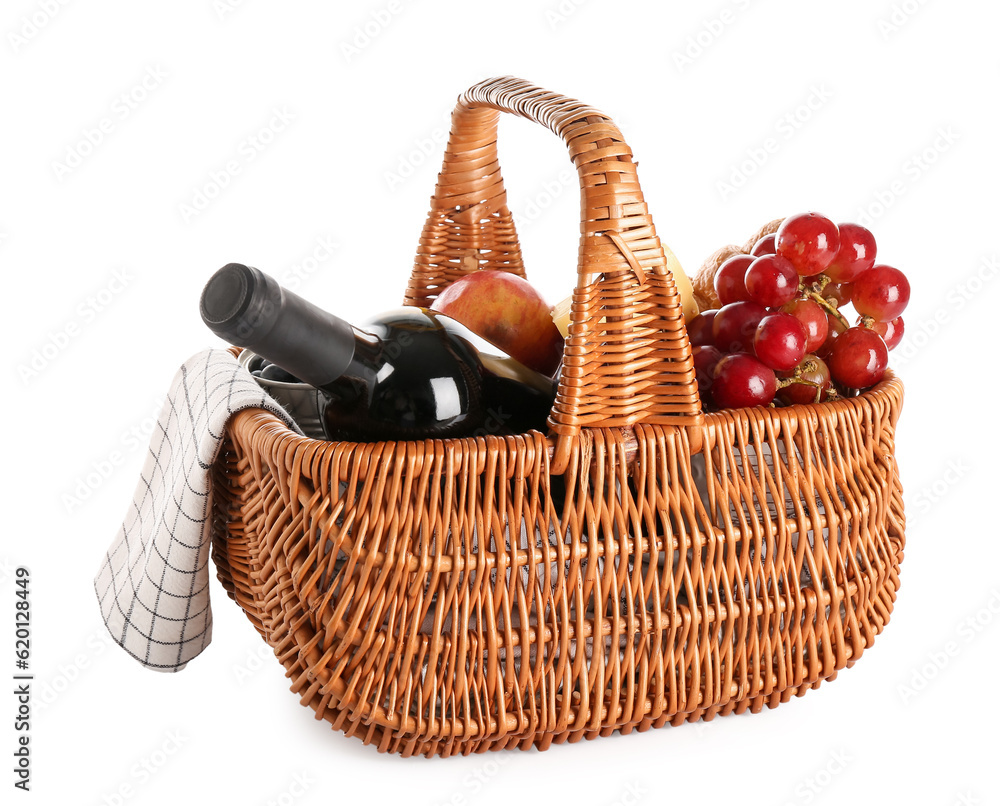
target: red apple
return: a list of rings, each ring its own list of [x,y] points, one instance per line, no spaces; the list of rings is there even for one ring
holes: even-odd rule
[[[563,352],[563,339],[553,321],[551,314],[551,307],[528,281],[507,271],[483,269],[473,272],[450,284],[432,303],[431,309],[455,319],[529,368],[546,375],[553,375]]]

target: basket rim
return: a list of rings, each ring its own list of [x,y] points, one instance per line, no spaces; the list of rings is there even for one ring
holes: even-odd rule
[[[805,417],[821,419],[837,417],[840,413],[873,403],[888,404],[892,396],[902,398],[903,382],[890,367],[879,383],[856,396],[818,403],[794,404],[780,408],[760,406],[704,412],[701,423],[695,425],[655,424],[664,429],[704,431],[718,424],[723,424],[740,417],[767,417],[778,420],[794,416],[797,420]],[[356,442],[316,439],[298,434],[273,413],[261,408],[248,408],[232,414],[227,430],[236,419],[253,418],[256,423],[254,430],[265,429],[273,436],[292,441],[295,447],[314,450],[334,450],[345,447],[349,449],[366,448],[374,449],[388,445],[432,445],[467,444],[471,442],[485,450],[512,439],[525,438],[540,433],[552,453],[559,435],[531,431],[505,437],[492,435],[486,436],[454,437],[404,441],[388,440],[373,442]],[[646,421],[639,420],[633,427],[655,425]],[[601,429],[591,426],[582,426],[581,431]]]

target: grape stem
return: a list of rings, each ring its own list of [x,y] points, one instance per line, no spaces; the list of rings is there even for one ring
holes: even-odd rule
[[[789,378],[777,379],[776,383],[778,390],[794,384],[800,384],[810,386],[818,389],[821,388],[821,384],[794,376]]]
[[[777,380],[777,389],[781,389],[794,384],[800,384],[815,388],[816,391],[813,402],[819,404],[822,394],[822,385],[819,383],[803,379],[798,374],[801,368],[796,368],[796,375],[786,378]],[[815,366],[814,361],[809,363]]]
[[[800,290],[808,298],[813,300],[818,304],[828,313],[834,316],[845,329],[849,329],[850,325],[848,321],[840,312],[836,306],[829,301],[829,299],[823,296],[822,292],[830,282],[830,278],[825,275],[820,275],[820,278],[815,283],[808,285],[804,282],[800,284]]]
[[[811,372],[817,370],[818,368],[816,360],[811,358],[800,363],[795,369],[795,376],[798,377],[805,372]]]

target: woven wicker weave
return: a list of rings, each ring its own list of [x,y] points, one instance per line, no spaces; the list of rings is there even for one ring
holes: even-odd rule
[[[524,273],[496,157],[496,127],[501,110],[542,122],[564,138],[579,172],[583,199],[579,275],[558,398],[550,420],[551,434],[371,444],[321,442],[299,437],[266,411],[246,410],[232,418],[223,452],[214,468],[215,558],[221,580],[286,668],[293,692],[321,718],[383,751],[432,756],[572,741],[776,705],[819,685],[856,660],[887,623],[896,595],[905,521],[893,445],[903,386],[891,375],[860,397],[815,405],[701,413],[679,301],[639,187],[629,149],[608,117],[571,100],[509,78],[482,82],[459,99],[447,152],[405,301],[425,305],[449,282],[480,266]]]

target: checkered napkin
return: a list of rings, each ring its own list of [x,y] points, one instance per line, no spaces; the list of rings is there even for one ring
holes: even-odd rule
[[[108,551],[94,583],[104,620],[113,638],[145,667],[160,671],[178,671],[205,648],[211,639],[212,621],[209,597],[209,566],[211,501],[210,468],[218,453],[228,418],[238,410],[255,406],[272,412],[298,431],[288,414],[266,393],[228,351],[215,349],[199,353],[183,364],[174,379],[166,403],[160,413],[133,501],[123,524]]]

